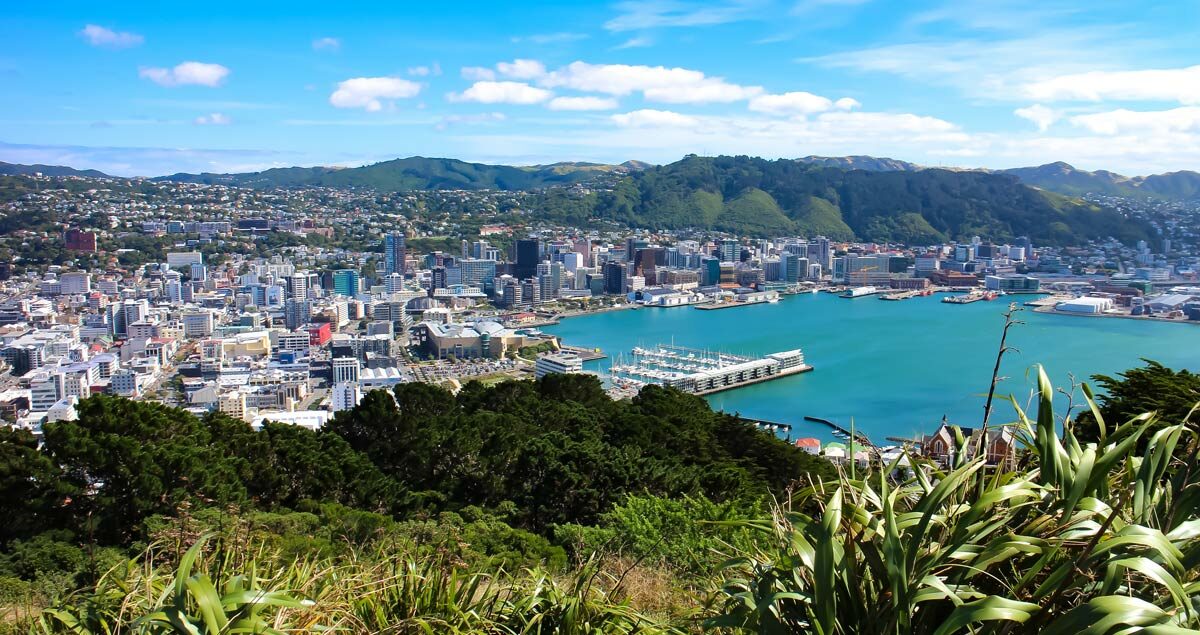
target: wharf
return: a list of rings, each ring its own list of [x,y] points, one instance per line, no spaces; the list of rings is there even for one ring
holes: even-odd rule
[[[599,348],[591,349],[580,347],[565,345],[561,345],[560,348],[562,351],[576,354],[583,361],[592,361],[602,359],[606,359],[607,355],[603,353]]]
[[[712,302],[693,304],[694,308],[700,310],[714,310],[750,306],[760,304],[770,303],[772,301],[765,299],[760,300],[742,301],[737,300],[724,302]]]
[[[633,348],[632,362],[627,364],[620,360],[609,370],[615,381],[637,386],[652,384],[673,387],[691,394],[706,395],[813,370],[805,361],[802,350],[783,351],[756,358],[706,351],[671,345],[659,345],[652,348]]]

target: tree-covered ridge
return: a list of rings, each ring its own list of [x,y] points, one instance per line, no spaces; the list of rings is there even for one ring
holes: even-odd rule
[[[341,413],[321,431],[268,423],[261,432],[217,412],[199,418],[176,408],[100,395],[81,401],[78,420],[47,423],[41,452],[28,433],[4,428],[0,451],[0,515],[21,520],[0,530],[0,543],[61,529],[105,544],[124,544],[143,538],[143,523],[152,516],[173,514],[182,506],[237,506],[268,511],[328,503],[399,518],[472,508],[512,510],[508,518],[517,527],[543,533],[562,523],[592,524],[631,493],[673,497],[696,495],[718,501],[762,499],[808,477],[832,475],[831,466],[735,418],[712,410],[702,398],[653,387],[627,403],[609,400],[595,377],[552,375],[535,382],[505,382],[489,388],[472,382],[457,395],[423,383],[401,384],[393,391],[371,391],[357,408]]]
[[[563,222],[582,223],[593,217],[640,226],[665,229],[693,227],[751,235],[822,234],[834,238],[926,244],[981,235],[1004,241],[1025,235],[1042,244],[1069,244],[1112,236],[1126,242],[1150,238],[1149,228],[1112,210],[1035,190],[1004,174],[933,169],[880,172],[815,166],[800,160],[768,160],[744,156],[687,157],[678,162],[628,175],[610,191],[584,195],[563,191],[548,191],[540,202],[537,213]]]
[[[768,504],[744,498],[716,502],[703,496],[628,495],[589,525],[561,524],[547,537],[516,528],[521,510],[506,502],[491,510],[473,506],[403,519],[312,500],[270,512],[209,506],[146,519],[142,527],[150,546],[130,559],[112,549],[76,548],[57,531],[10,541],[0,553],[0,631],[53,634],[289,632],[513,634],[667,633],[856,635],[862,633],[961,635],[972,633],[1200,634],[1200,472],[1194,470],[1200,439],[1193,424],[1174,418],[1195,390],[1193,376],[1150,365],[1111,383],[1117,394],[1096,404],[1085,387],[1080,401],[1093,419],[1094,440],[1081,436],[1072,412],[1054,412],[1056,391],[1042,369],[1029,416],[1014,398],[1012,423],[992,424],[991,434],[1004,430],[1017,445],[990,458],[957,428],[949,464],[936,464],[915,454],[887,463],[880,456],[797,484]],[[430,389],[408,394],[409,406],[373,413],[393,419],[380,434],[410,434],[410,423],[470,412],[546,415],[520,395],[555,398],[587,411],[598,405],[588,384],[567,379],[497,394],[476,386],[462,402]],[[76,575],[48,579],[78,592],[50,594],[49,606],[19,603],[23,580],[73,570]],[[14,464],[45,477],[55,461],[36,461],[26,443],[5,443],[4,483],[11,483]],[[661,390],[635,409],[648,416],[688,406],[675,392]],[[1122,420],[1110,418],[1146,398],[1163,407]],[[404,451],[376,449],[372,455],[396,472]],[[1149,383],[1169,390],[1168,398],[1136,394]],[[409,465],[404,481],[423,478]]]
[[[182,173],[159,177],[154,180],[230,185],[266,189],[277,187],[354,187],[388,191],[464,189],[527,190],[583,182],[604,174],[623,174],[644,168],[640,162],[629,162],[619,165],[573,162],[531,166],[491,165],[444,158],[407,157],[354,168],[312,167],[273,168],[261,172],[228,174],[205,173],[191,174]]]
[[[1022,182],[1031,186],[1067,195],[1100,194],[1130,198],[1184,201],[1200,199],[1200,173],[1192,171],[1180,171],[1146,176],[1130,177],[1104,170],[1090,171],[1079,169],[1062,161],[1039,166],[1010,169],[1002,172],[1018,177]]]

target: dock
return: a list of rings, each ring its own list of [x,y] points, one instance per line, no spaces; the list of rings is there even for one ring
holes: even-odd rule
[[[562,351],[577,354],[582,361],[592,361],[602,359],[606,359],[607,355],[603,353],[600,349],[590,349],[581,347],[565,345],[561,345],[560,348]]]
[[[783,351],[756,358],[669,345],[659,345],[652,348],[635,347],[631,352],[632,361],[626,364],[622,358],[609,369],[614,381],[637,385],[653,384],[671,387],[697,395],[705,395],[814,370],[805,361],[802,350]]]
[[[943,303],[956,304],[968,304],[980,301],[989,301],[998,297],[996,293],[986,292],[980,293],[972,292],[965,295],[944,297],[942,300]]]

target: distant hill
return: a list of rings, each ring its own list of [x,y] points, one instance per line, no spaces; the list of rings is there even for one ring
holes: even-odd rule
[[[649,228],[706,228],[758,236],[797,234],[810,235],[822,234],[834,238],[929,244],[980,235],[1003,241],[1025,235],[1042,244],[1067,244],[1111,236],[1127,242],[1150,238],[1150,228],[1115,212],[1074,199],[1024,186],[1012,175],[983,172],[924,169],[917,171],[865,171],[815,165],[804,160],[770,160],[740,156],[703,157],[689,156],[678,162],[632,173],[620,180],[613,190],[582,195],[562,190],[548,190],[540,199],[538,212],[549,219],[578,224],[597,217]]]
[[[861,155],[851,155],[853,156],[837,157],[808,156],[797,159],[797,161],[822,167],[833,167],[851,170],[855,169],[880,172],[903,171],[918,171],[925,167],[910,162],[883,157],[876,157]]]
[[[252,173],[228,174],[176,174],[155,179],[163,181],[190,182],[233,185],[258,188],[310,186],[341,187],[359,187],[390,191],[445,189],[480,189],[525,190],[583,182],[604,174],[625,174],[644,169],[647,164],[632,161],[619,165],[576,162],[567,162],[534,166],[512,166],[471,163],[454,159],[411,157],[387,161],[357,168],[304,167],[278,168]]]
[[[74,176],[96,178],[114,178],[102,172],[95,170],[79,170],[65,166],[55,166],[38,164],[28,165],[0,162],[0,175],[32,175],[38,173],[48,176]]]
[[[1159,198],[1169,200],[1188,200],[1200,198],[1200,172],[1183,171],[1140,177],[1129,177],[1103,170],[1091,172],[1078,169],[1062,161],[1035,167],[1009,169],[1002,172],[1016,176],[1025,184],[1051,191],[1074,196],[1090,193],[1136,198]]]

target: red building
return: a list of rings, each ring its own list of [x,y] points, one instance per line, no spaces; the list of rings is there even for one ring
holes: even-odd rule
[[[93,253],[97,251],[97,243],[96,234],[92,232],[75,229],[70,229],[65,232],[64,237],[66,250],[75,251],[89,252]]]
[[[332,334],[331,324],[327,322],[311,324],[305,327],[310,337],[310,346],[322,346],[331,340]]]

